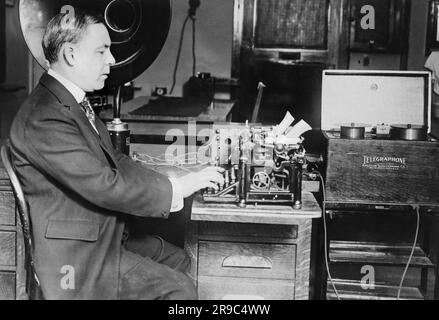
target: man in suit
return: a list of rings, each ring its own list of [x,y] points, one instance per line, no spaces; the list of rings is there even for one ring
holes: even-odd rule
[[[12,125],[10,136],[14,164],[29,205],[34,239],[36,272],[40,279],[44,298],[58,299],[196,299],[196,291],[192,280],[184,274],[189,265],[189,259],[183,250],[168,243],[158,237],[144,236],[141,243],[123,238],[126,216],[167,218],[170,212],[182,210],[184,198],[203,188],[209,187],[214,188],[224,181],[219,168],[211,168],[176,179],[168,178],[135,162],[127,156],[113,149],[109,135],[104,124],[96,117],[85,99],[86,92],[102,89],[114,60],[110,50],[111,40],[101,17],[76,10],[74,15],[60,14],[53,18],[47,27],[43,40],[43,49],[50,68],[42,77],[39,84],[21,107]]]

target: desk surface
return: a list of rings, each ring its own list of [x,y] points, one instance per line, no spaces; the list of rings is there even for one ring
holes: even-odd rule
[[[213,203],[204,203],[200,197],[196,197],[193,202],[191,220],[200,221],[232,222],[245,223],[268,224],[296,224],[298,219],[312,219],[322,217],[322,211],[313,194],[309,192],[302,192],[303,209],[295,210],[291,206],[279,205],[257,205],[249,204],[244,208],[240,208],[235,204]]]
[[[234,106],[234,101],[224,100],[215,100],[211,108],[209,108],[196,117],[189,117],[184,115],[184,110],[180,109],[175,111],[175,115],[142,115],[128,114],[131,112],[147,104],[153,98],[145,96],[142,96],[123,103],[121,107],[121,119],[127,121],[186,121],[209,122],[224,122]],[[105,120],[109,120],[113,118],[113,110],[106,110],[100,113],[100,117]]]

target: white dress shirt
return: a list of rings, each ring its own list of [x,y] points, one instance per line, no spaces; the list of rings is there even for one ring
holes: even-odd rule
[[[86,95],[86,92],[80,88],[75,84],[61,75],[55,71],[50,68],[47,73],[58,81],[72,94],[76,101],[80,104],[84,99]],[[184,198],[183,198],[181,186],[177,179],[173,178],[167,178],[170,180],[172,187],[172,197],[171,212],[176,212],[182,210],[184,203]],[[91,124],[95,131],[97,129]]]

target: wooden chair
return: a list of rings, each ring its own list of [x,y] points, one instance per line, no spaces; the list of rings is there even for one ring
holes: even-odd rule
[[[34,261],[34,250],[32,240],[32,231],[28,205],[26,201],[18,178],[14,170],[10,149],[10,143],[8,139],[1,149],[1,158],[4,166],[11,181],[12,187],[21,224],[24,238],[26,281],[26,292],[30,300],[37,300],[44,299],[41,289],[39,280],[35,270]]]

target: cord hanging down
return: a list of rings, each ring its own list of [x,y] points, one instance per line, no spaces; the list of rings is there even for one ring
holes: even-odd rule
[[[193,62],[192,71],[192,75],[195,76],[196,72],[196,63],[197,59],[196,54],[196,11],[200,5],[200,0],[189,0],[189,8],[188,13],[183,23],[180,35],[179,43],[178,47],[176,60],[173,72],[172,83],[170,91],[170,94],[172,94],[176,86],[177,74],[181,56],[182,47],[184,39],[184,35],[187,23],[190,19],[192,22],[192,56]]]

